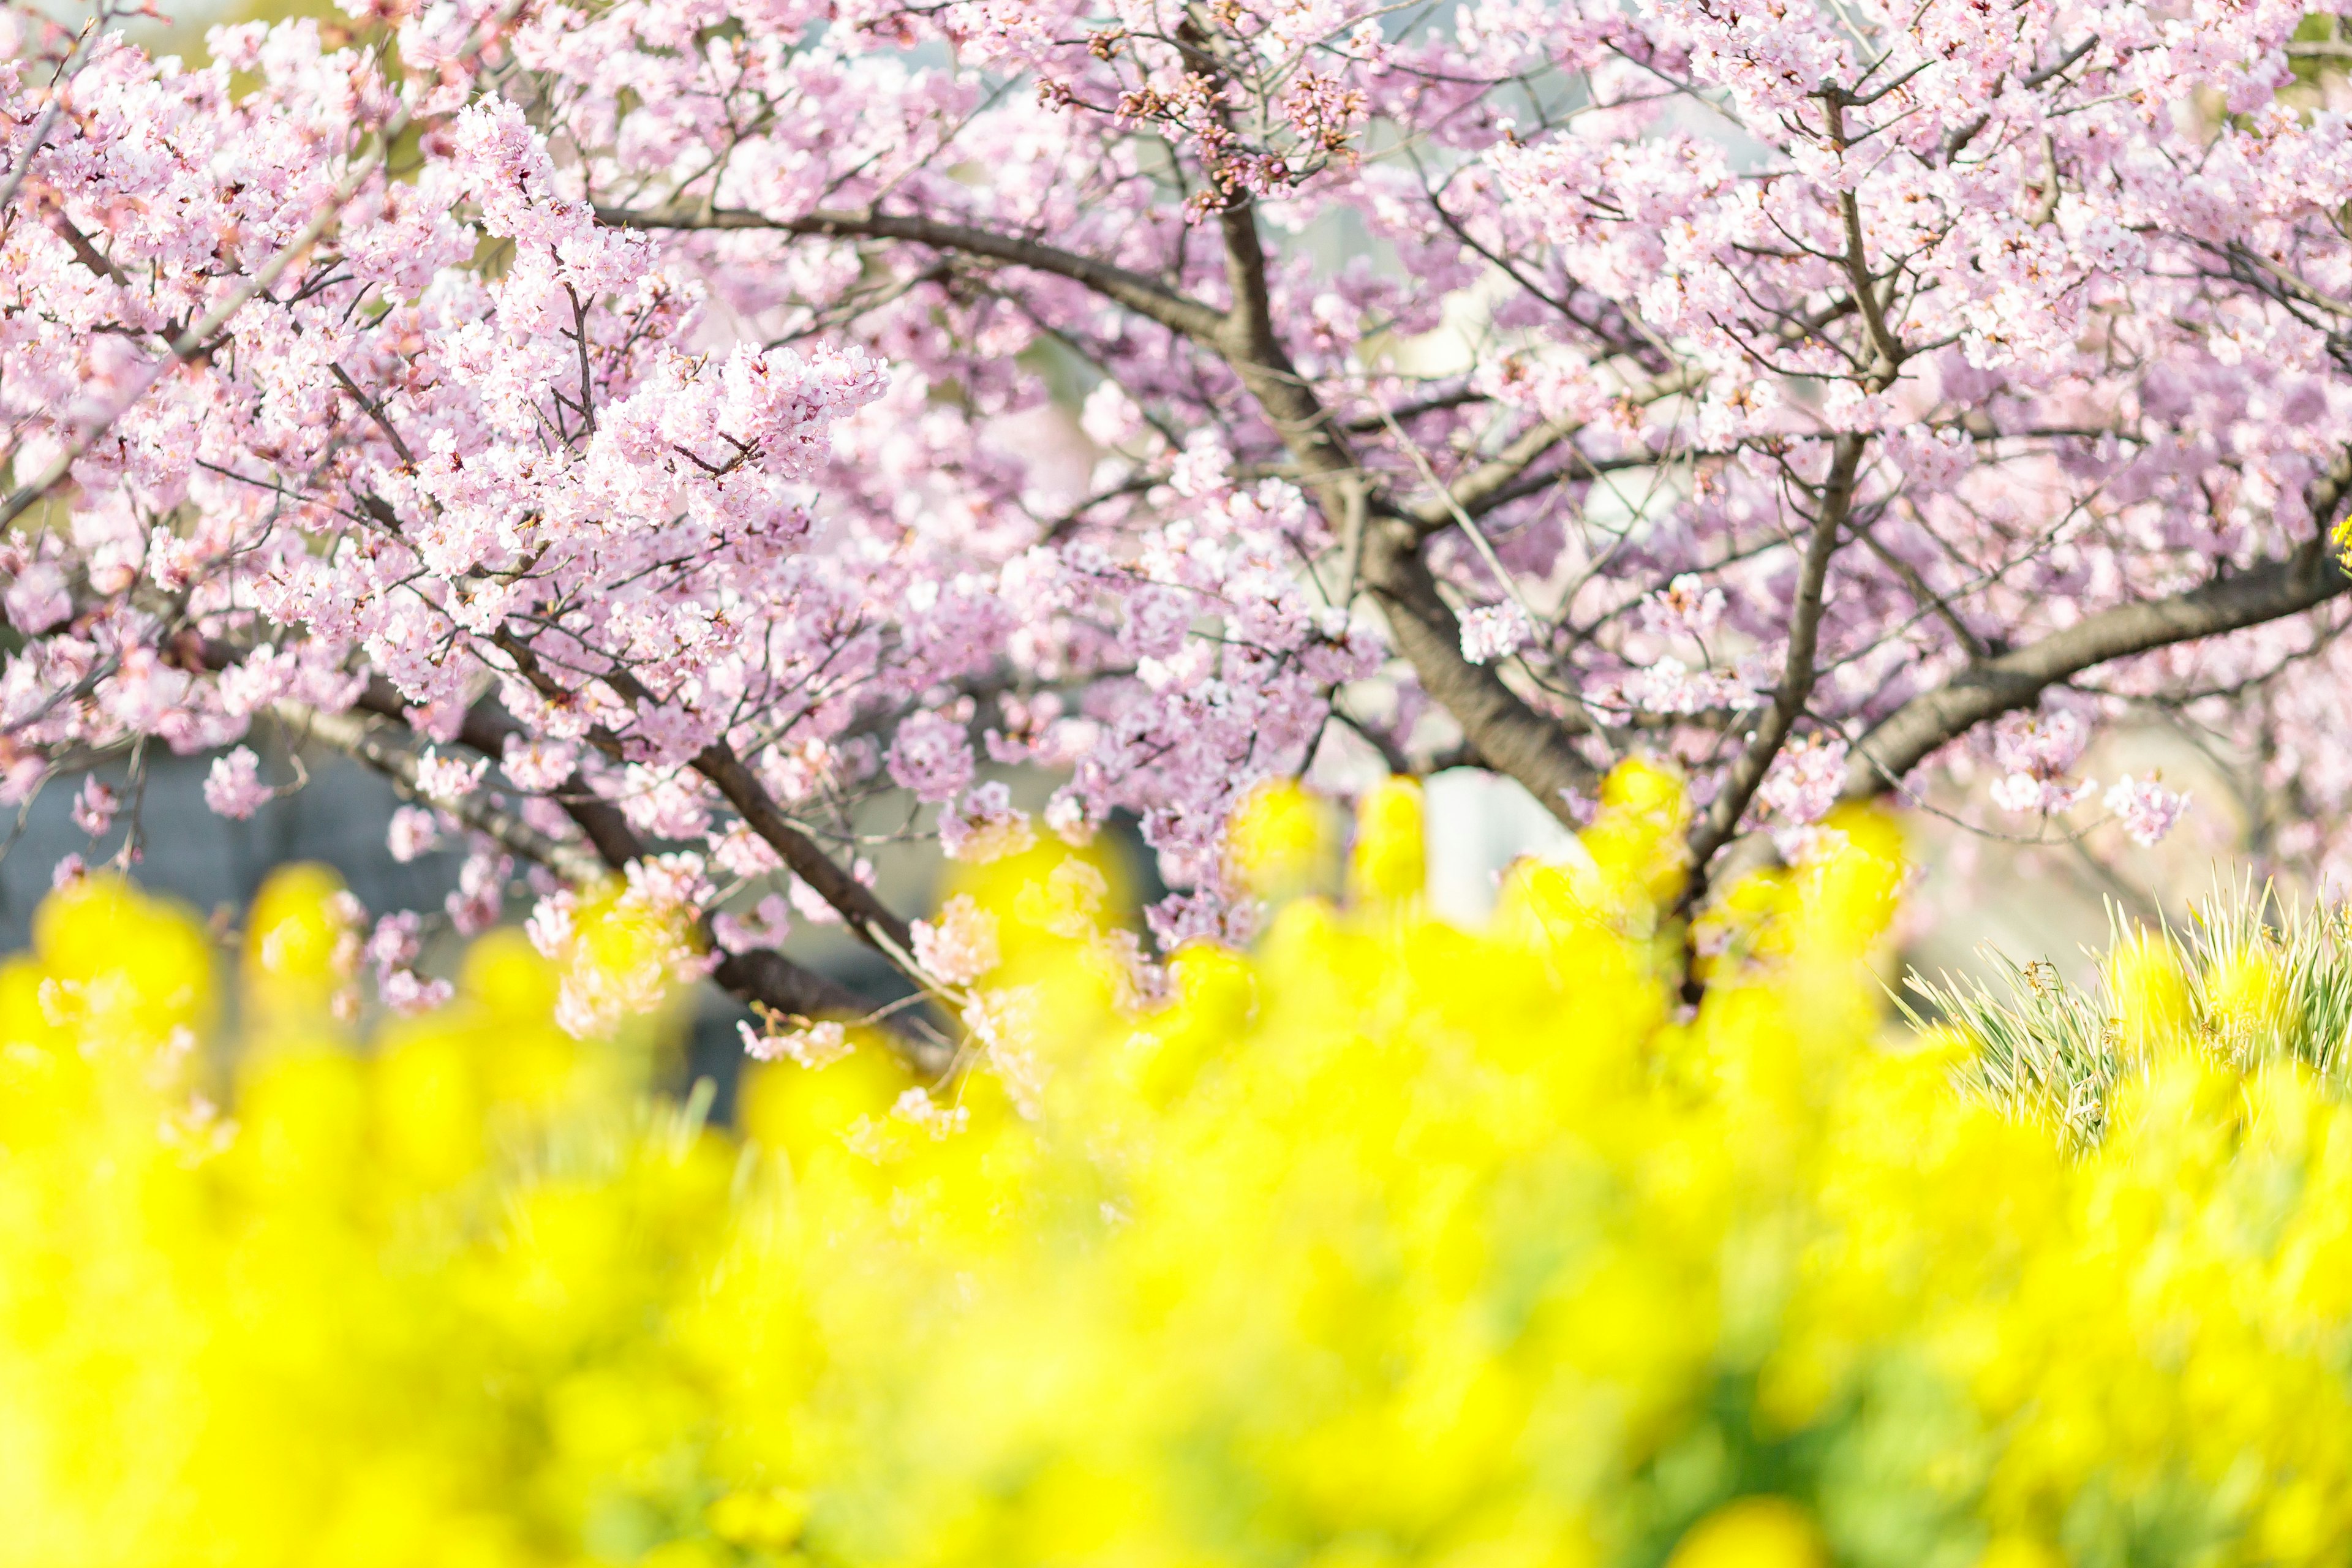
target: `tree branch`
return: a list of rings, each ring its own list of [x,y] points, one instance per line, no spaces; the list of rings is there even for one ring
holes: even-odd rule
[[[789,1016],[862,1019],[874,1010],[867,1002],[839,983],[769,948],[736,953],[719,947],[708,915],[702,921],[704,939],[719,956],[709,978],[743,1002],[759,1004]],[[574,883],[595,880],[607,869],[616,873],[649,852],[615,805],[593,795],[577,773],[552,795],[595,849],[595,864],[573,851],[570,869],[541,857],[529,841],[493,833],[509,849],[538,861]],[[494,760],[502,756],[507,737],[525,735],[522,726],[494,699],[487,697],[469,707],[457,735],[460,742]],[[894,1017],[880,1026],[891,1047],[915,1070],[932,1077],[946,1068],[953,1051],[946,1043]],[[405,722],[406,705],[389,683],[378,677],[361,699],[360,708]],[[353,752],[361,760],[387,772],[373,755]],[[415,759],[411,758],[402,782],[413,782]],[[331,743],[340,743],[314,722],[311,729]],[[470,826],[479,825],[446,805]]]
[[[1361,579],[1386,612],[1392,637],[1428,692],[1459,722],[1469,743],[1488,763],[1516,780],[1566,825],[1575,826],[1565,792],[1589,788],[1596,774],[1574,746],[1571,728],[1536,710],[1487,667],[1471,664],[1462,654],[1460,623],[1439,592],[1435,577],[1420,553],[1421,537],[1393,509],[1375,509],[1346,435],[1292,363],[1274,331],[1265,295],[1267,270],[1254,222],[1228,222],[1223,229],[1230,250],[1228,275],[1243,293],[1213,344],[1238,374],[1280,435],[1336,532],[1360,544]]]
[[[1058,247],[970,226],[917,217],[820,209],[795,219],[774,219],[749,211],[673,206],[648,210],[598,206],[596,217],[607,226],[648,230],[765,230],[803,237],[895,239],[985,258],[1073,279],[1171,330],[1203,341],[1217,332],[1224,318],[1212,307],[1170,289],[1145,275]]]
[[[751,830],[774,848],[789,868],[841,916],[853,933],[891,961],[919,987],[929,991],[934,985],[912,957],[912,936],[907,923],[879,901],[874,893],[841,868],[782,812],[756,776],[722,739],[705,747],[688,764],[720,791]],[[531,647],[510,632],[501,631],[493,639],[528,681],[547,696],[562,695],[563,688],[542,669]],[[655,697],[632,672],[614,665],[604,678],[616,694],[631,704],[653,704]],[[591,731],[592,743],[616,757],[622,753],[620,738],[600,728]]]
[[[1865,801],[1890,790],[1930,754],[1984,721],[2034,703],[2044,690],[2104,663],[2169,646],[2213,637],[2311,610],[2352,588],[2341,562],[2326,552],[2298,552],[2297,557],[2273,562],[2168,598],[2138,602],[2103,612],[2000,658],[1972,663],[1935,690],[1912,699],[1873,727],[1855,746],[1843,789],[1844,799]]]
[[[1508,688],[1494,668],[1471,664],[1461,653],[1461,625],[1444,600],[1410,526],[1386,516],[1367,529],[1363,577],[1383,606],[1396,647],[1412,665],[1425,690],[1454,718],[1481,763],[1517,781],[1567,826],[1579,826],[1569,805],[1570,792],[1590,793],[1599,775],[1574,744],[1580,723],[1542,714]]]
[[[746,825],[778,852],[788,867],[834,909],[856,935],[891,960],[919,985],[929,991],[933,984],[913,958],[913,937],[908,923],[883,904],[874,892],[847,873],[786,817],[751,771],[723,741],[713,742],[696,756],[693,765],[732,805]]]
[[[1690,837],[1691,874],[1681,901],[1685,910],[1696,906],[1707,890],[1709,862],[1738,831],[1740,819],[1805,708],[1817,677],[1815,661],[1827,573],[1851,514],[1857,475],[1868,437],[1849,432],[1836,437],[1813,528],[1793,597],[1782,680],[1754,734],[1727,773],[1713,802],[1696,824]]]
[[[282,701],[272,711],[294,733],[318,739],[391,778],[404,793],[489,837],[512,853],[544,866],[569,882],[593,884],[608,874],[604,861],[585,846],[560,841],[527,825],[520,817],[477,795],[442,797],[421,789],[417,756],[353,714],[330,714],[299,704]]]

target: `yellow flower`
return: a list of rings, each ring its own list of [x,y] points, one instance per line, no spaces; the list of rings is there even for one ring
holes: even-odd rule
[[[1418,784],[1408,779],[1390,779],[1366,791],[1358,806],[1356,837],[1349,860],[1349,889],[1352,898],[1368,902],[1399,900],[1420,896],[1426,878],[1422,794]]]
[[[1886,1050],[1867,967],[1890,919],[1901,844],[1880,818],[1843,818],[1811,863],[1736,890],[1713,990],[1694,1017],[1676,1007],[1679,791],[1668,771],[1636,766],[1612,780],[1580,856],[1514,870],[1492,930],[1461,931],[1422,908],[1419,801],[1404,784],[1367,796],[1346,899],[1289,897],[1250,952],[1202,944],[1146,963],[1101,870],[1043,844],[954,888],[1000,920],[1005,955],[955,1075],[919,1085],[879,1051],[751,1072],[731,1131],[643,1089],[641,1006],[671,992],[684,938],[673,912],[611,889],[584,899],[556,962],[502,932],[474,945],[448,1007],[364,1031],[332,1018],[351,995],[350,909],[325,876],[287,873],[247,921],[243,1038],[210,1037],[213,946],[184,911],[96,878],[44,905],[33,951],[0,971],[0,1568],[449,1563],[460,1568],[933,1568],[1293,1563],[1321,1568],[1793,1568],[2055,1564],[2048,1540],[2128,1538],[2135,1563],[2326,1563],[2352,1531],[2352,1110],[2314,1068],[2193,1048],[2197,1017],[2284,1016],[2294,983],[2206,972],[2193,993],[2168,945],[2126,942],[2108,973],[2142,1057],[2098,1090],[2099,1136],[2077,1139],[1954,1089],[1984,1034],[1954,1024],[1911,1050]],[[1330,874],[1324,806],[1278,793],[1255,805],[1248,863]]]
[[[1335,844],[1328,807],[1293,781],[1270,781],[1256,787],[1234,813],[1228,838],[1228,858],[1240,883],[1264,899],[1283,900],[1323,886],[1329,876]]]
[[[1721,1506],[1698,1522],[1681,1539],[1667,1561],[1667,1568],[1827,1568],[1827,1557],[1818,1530],[1805,1511],[1783,1498],[1750,1496]]]

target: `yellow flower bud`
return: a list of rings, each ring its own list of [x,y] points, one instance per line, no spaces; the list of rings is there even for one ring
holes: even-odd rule
[[[1780,1497],[1760,1496],[1738,1499],[1708,1513],[1685,1534],[1667,1560],[1667,1568],[1827,1568],[1828,1559],[1820,1533],[1810,1515],[1793,1502]]]
[[[1260,898],[1274,900],[1294,897],[1325,885],[1329,876],[1334,847],[1328,807],[1294,781],[1276,780],[1257,785],[1234,814],[1227,833],[1227,852],[1232,868],[1240,883]]]
[[[2189,995],[2179,952],[2168,939],[2140,931],[2117,942],[2107,959],[2106,984],[2116,1013],[2116,1026],[2126,1049],[2141,1057],[2179,1047],[2187,1042],[2191,1021]]]
[[[1349,858],[1349,891],[1353,899],[1368,902],[1389,902],[1419,897],[1424,889],[1426,869],[1422,791],[1417,782],[1394,776],[1367,790],[1358,806],[1356,837]]]
[[[2274,954],[2256,941],[2235,944],[2213,960],[2203,980],[2208,1017],[2215,1028],[2234,1043],[2243,1046],[2268,1045],[2283,1021],[2286,1000],[2286,983]]]
[[[314,1021],[329,1011],[353,978],[361,952],[355,918],[357,908],[336,872],[321,865],[299,862],[273,871],[257,893],[249,910],[243,967],[247,1001],[266,1016]]]

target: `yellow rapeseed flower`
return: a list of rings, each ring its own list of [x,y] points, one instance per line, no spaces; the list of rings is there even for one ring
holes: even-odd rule
[[[2352,1113],[2309,1068],[2175,1047],[2261,984],[2188,977],[2161,943],[2127,948],[2109,974],[2140,1056],[2102,1102],[2102,1137],[2079,1142],[1952,1084],[1973,1036],[1887,1050],[1870,973],[1902,872],[1893,828],[1866,815],[1837,819],[1809,863],[1733,891],[1704,1002],[1679,1007],[1682,796],[1670,772],[1638,766],[1615,777],[1576,858],[1515,868],[1489,930],[1460,931],[1424,908],[1415,795],[1394,785],[1367,799],[1348,902],[1330,900],[1335,839],[1320,803],[1270,793],[1236,863],[1293,868],[1259,885],[1280,903],[1250,952],[1198,944],[1147,963],[1102,867],[1044,844],[952,890],[997,921],[1002,961],[957,995],[974,1030],[953,1077],[922,1085],[878,1052],[752,1071],[731,1133],[645,1091],[643,1053],[575,1026],[658,998],[686,940],[646,889],[583,898],[554,962],[507,932],[475,944],[447,1008],[362,1031],[351,1013],[350,906],[323,874],[287,873],[247,921],[239,1041],[219,1039],[211,944],[186,913],[102,878],[52,898],[0,990],[0,1568],[267,1568],[428,1563],[470,1568],[1018,1568],[1018,1564],[1340,1568],[1941,1568],[2337,1563],[2352,1521]]]

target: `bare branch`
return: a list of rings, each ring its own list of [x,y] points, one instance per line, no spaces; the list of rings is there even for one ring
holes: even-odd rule
[[[1540,713],[1505,684],[1496,668],[1472,664],[1461,655],[1461,625],[1441,595],[1410,528],[1392,517],[1381,519],[1367,531],[1363,576],[1385,608],[1393,641],[1413,666],[1425,690],[1454,718],[1482,763],[1522,784],[1554,816],[1571,827],[1578,825],[1569,806],[1569,793],[1591,793],[1598,773],[1575,746],[1576,736],[1590,730],[1578,717],[1559,720]]]

